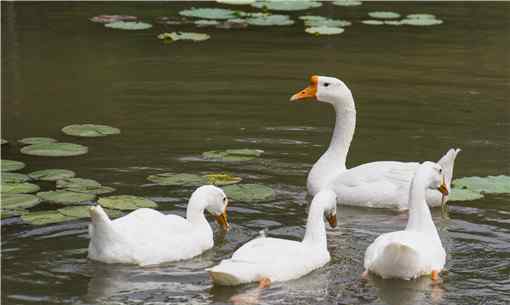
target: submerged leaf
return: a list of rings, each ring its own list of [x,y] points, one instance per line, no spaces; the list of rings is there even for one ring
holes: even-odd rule
[[[224,187],[223,189],[229,199],[233,201],[248,202],[254,202],[269,201],[274,199],[275,195],[274,191],[269,187],[263,185],[257,184],[239,184],[237,185],[232,185]]]
[[[101,137],[111,135],[120,134],[120,129],[113,127],[105,125],[91,124],[73,124],[75,125],[70,125],[63,128],[61,131],[68,135],[80,137]]]
[[[35,171],[31,173],[29,173],[29,175],[32,179],[46,181],[55,181],[63,179],[72,178],[76,175],[73,171],[64,169],[46,169],[48,170],[43,170]]]
[[[153,27],[152,26],[152,25],[148,23],[141,22],[127,21],[128,22],[122,21],[114,21],[116,22],[106,23],[104,26],[108,28],[126,30],[145,30]]]
[[[1,199],[1,203],[2,209],[25,209],[30,208],[36,205],[42,201],[36,196],[28,194],[2,194]]]
[[[77,204],[92,201],[97,197],[93,194],[85,193],[81,193],[64,190],[59,190],[55,191],[40,192],[36,195],[42,199],[42,200],[47,202],[61,204],[65,205],[72,204]]]
[[[13,194],[30,193],[37,192],[40,188],[38,185],[26,182],[18,183],[6,183],[2,182],[2,186],[1,191],[3,193]]]
[[[101,15],[90,18],[89,20],[93,22],[100,23],[110,23],[118,21],[132,21],[137,20],[137,16],[119,15]]]
[[[127,195],[119,195],[115,196],[103,197],[98,200],[98,204],[104,207],[112,209],[123,210],[135,210],[139,208],[156,208],[158,205],[151,200],[142,197]]]
[[[5,173],[2,173],[1,178],[2,183],[18,183],[25,182],[30,180],[32,179],[28,176],[24,174],[7,172],[3,172]]]
[[[23,162],[10,160],[6,160],[2,159],[0,162],[1,162],[1,171],[4,172],[16,171],[21,169],[25,167],[25,165]]]
[[[70,143],[60,143],[50,143],[30,145],[22,148],[21,153],[29,155],[39,156],[56,157],[74,156],[86,154],[88,152],[88,148],[82,145]]]
[[[262,155],[264,151],[256,149],[229,149],[224,151],[208,151],[203,153],[202,156],[204,159],[222,161],[245,161],[252,160]]]
[[[160,185],[173,186],[200,186],[208,183],[207,178],[202,176],[192,174],[180,173],[163,173],[161,174],[151,175],[147,177],[147,180],[156,183]]]

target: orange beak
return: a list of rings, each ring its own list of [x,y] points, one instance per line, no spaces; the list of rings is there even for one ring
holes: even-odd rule
[[[219,225],[221,225],[224,230],[227,231],[229,230],[229,224],[228,224],[226,211],[224,211],[224,212],[218,215],[215,215],[216,220]]]
[[[301,100],[307,98],[316,98],[317,89],[318,77],[319,76],[314,75],[310,77],[310,85],[292,96],[289,101],[294,101]]]
[[[448,189],[445,183],[444,176],[442,179],[442,182],[438,189],[442,194],[443,196],[447,196],[449,193]]]
[[[337,226],[337,221],[336,214],[328,214],[330,215],[326,215],[326,218],[331,227],[334,228]]]

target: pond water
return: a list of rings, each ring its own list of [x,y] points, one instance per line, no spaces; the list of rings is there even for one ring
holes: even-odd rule
[[[35,227],[11,219],[2,222],[2,304],[225,304],[235,295],[252,291],[254,284],[233,288],[212,287],[205,270],[227,256],[266,227],[271,236],[299,239],[303,234],[307,208],[306,173],[330,141],[334,112],[326,103],[289,103],[289,97],[307,84],[309,74],[332,75],[344,80],[352,89],[358,108],[357,130],[348,159],[349,166],[376,160],[437,160],[451,147],[463,148],[455,167],[455,177],[510,174],[510,85],[510,5],[506,3],[369,3],[349,8],[327,5],[304,12],[289,12],[293,19],[305,13],[349,20],[355,23],[341,35],[316,37],[305,33],[301,21],[289,27],[253,27],[237,30],[156,25],[145,32],[108,29],[87,19],[100,14],[133,14],[151,23],[158,16],[176,16],[178,11],[193,6],[222,7],[214,3],[2,3],[2,137],[11,141],[2,147],[1,158],[26,162],[22,173],[51,168],[66,168],[117,189],[116,194],[140,195],[158,200],[163,212],[183,214],[192,188],[147,186],[146,176],[167,171],[192,173],[227,172],[243,177],[245,182],[265,184],[277,190],[276,200],[258,204],[233,203],[229,212],[232,228],[226,235],[215,229],[216,247],[193,259],[151,268],[101,264],[87,260],[87,220]],[[384,281],[372,276],[368,282],[359,281],[365,249],[378,234],[405,227],[406,215],[388,211],[343,207],[338,210],[339,226],[327,234],[332,261],[324,267],[296,281],[274,284],[259,295],[261,304],[508,304],[510,300],[510,196],[494,195],[475,201],[449,203],[450,219],[442,218],[439,210],[432,213],[448,256],[443,282],[435,286],[426,278],[415,281]],[[89,146],[89,154],[66,158],[32,157],[20,154],[16,139],[40,135]],[[402,13],[433,13],[445,23],[429,27],[361,25],[369,11],[393,10]],[[196,160],[204,150],[250,147],[266,151],[260,159],[240,163],[200,162]],[[89,122],[120,127],[122,135],[88,139],[68,137],[59,130],[66,125]],[[159,34],[176,30],[209,33],[212,39],[200,43],[184,42],[164,44],[155,37]],[[55,188],[49,183],[40,185],[45,189]],[[235,7],[253,11],[252,7]]]

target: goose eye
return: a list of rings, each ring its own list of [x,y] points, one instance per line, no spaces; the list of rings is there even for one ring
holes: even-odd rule
[[[442,169],[439,169],[439,173],[442,174]]]
[[[325,87],[327,87],[331,84],[329,83],[324,83],[323,86]]]
[[[225,203],[227,201],[227,197],[223,197],[223,202]]]

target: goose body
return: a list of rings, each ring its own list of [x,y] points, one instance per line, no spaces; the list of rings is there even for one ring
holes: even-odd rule
[[[145,208],[136,210],[125,216],[111,221],[100,205],[90,209],[91,219],[89,230],[90,239],[88,257],[93,260],[101,261],[107,263],[115,263],[134,264],[144,266],[191,258],[213,247],[213,232],[204,215],[204,208],[217,216],[218,221],[226,227],[226,208],[227,200],[222,190],[213,186],[204,186],[197,189],[192,195],[188,204],[186,218],[175,215],[166,215],[152,209]]]
[[[336,226],[336,199],[333,191],[325,190],[318,193],[312,201],[308,217],[305,236],[302,241],[296,241],[262,236],[248,242],[234,252],[231,258],[224,260],[218,265],[208,269],[210,276],[215,284],[224,285],[237,285],[245,283],[261,281],[263,279],[267,279],[272,282],[296,279],[324,265],[331,260],[327,247],[326,232],[324,214],[332,226]]]
[[[336,114],[336,121],[331,141],[327,150],[313,166],[308,175],[307,182],[307,189],[312,196],[323,189],[332,189],[336,193],[338,203],[346,205],[404,210],[408,209],[408,199],[411,180],[420,163],[416,162],[382,161],[367,163],[348,169],[346,167],[347,154],[355,131],[356,121],[356,110],[353,96],[348,87],[341,81],[335,78],[320,76],[312,76],[311,85],[290,98],[294,101],[312,97],[320,101],[328,103],[334,107]],[[447,186],[451,183],[455,159],[460,149],[451,149],[437,162],[444,168]],[[437,190],[429,190],[427,194],[427,203],[432,207],[439,206],[448,199],[442,196]]]
[[[412,182],[409,207],[409,217],[407,226],[405,230],[382,234],[367,248],[364,260],[365,269],[379,275],[384,278],[398,278],[407,280],[416,278],[423,275],[438,273],[443,269],[446,258],[446,254],[432,219],[429,208],[426,202],[426,191],[430,188],[440,189],[443,193],[448,191],[442,175],[442,169],[440,165],[430,162],[425,162],[418,167]]]

